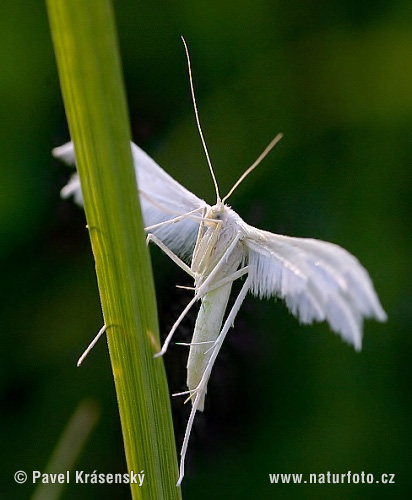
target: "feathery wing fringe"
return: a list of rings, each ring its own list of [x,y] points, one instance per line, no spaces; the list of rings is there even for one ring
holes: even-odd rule
[[[248,250],[248,260],[250,268],[251,292],[258,297],[267,297],[276,296],[282,298],[291,312],[303,323],[326,320],[333,331],[340,334],[345,341],[354,345],[355,349],[360,350],[362,345],[362,329],[363,317],[370,317],[382,321],[386,321],[386,315],[379,301],[368,273],[354,256],[337,245],[313,239],[286,237],[248,227],[251,238],[244,239]]]

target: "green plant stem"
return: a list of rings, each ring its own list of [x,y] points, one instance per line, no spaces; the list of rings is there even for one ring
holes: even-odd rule
[[[133,498],[158,499],[180,499],[180,489],[176,488],[177,464],[168,390],[162,360],[153,358],[153,354],[159,349],[158,327],[153,282],[149,256],[145,243],[137,189],[130,148],[130,133],[112,9],[109,0],[46,0],[62,90],[71,136],[75,146],[77,165],[80,176],[87,220],[96,267],[96,271],[120,414],[128,469],[136,473],[144,470],[145,477],[143,486],[131,484]]]

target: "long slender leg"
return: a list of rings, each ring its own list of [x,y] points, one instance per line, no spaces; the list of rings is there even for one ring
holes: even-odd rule
[[[208,277],[200,287],[196,289],[196,294],[185,308],[176,321],[167,336],[165,340],[161,350],[154,356],[157,357],[164,355],[167,350],[169,344],[177,328],[187,313],[197,300],[200,299],[210,291],[207,287],[209,282],[220,268],[225,261],[228,255],[232,252],[234,247],[239,240],[241,235],[239,233],[234,239],[225,252],[220,262],[216,266],[213,270]],[[167,251],[170,258],[180,265],[175,259],[180,260],[180,259],[173,254],[166,246]],[[184,265],[192,272],[182,261],[179,261]],[[163,246],[165,245],[158,240]]]
[[[196,393],[196,389],[192,390],[189,390],[177,393],[173,393],[172,396],[180,396],[194,393],[195,391]]]
[[[201,210],[203,211],[202,216],[198,219],[202,222],[199,226],[198,236],[196,242],[195,249],[201,237],[201,229],[205,221],[216,222],[212,219],[207,219],[204,217],[206,212],[206,207],[201,207],[186,213],[174,218],[145,228],[146,231],[158,228],[159,227],[176,222],[184,218],[190,217],[190,215]],[[168,255],[175,263],[191,276],[194,278],[194,274],[192,270],[158,238],[153,234],[149,233],[146,239],[146,244],[152,241]]]
[[[167,336],[160,351],[154,355],[155,358],[164,355],[176,330],[187,313],[197,300],[201,299],[205,295],[211,291],[208,289],[204,291],[198,291],[181,313],[178,318],[175,322]],[[226,280],[231,282],[231,279]],[[218,282],[219,287],[220,286]]]
[[[202,297],[208,293],[230,282],[232,282],[239,278],[248,272],[249,268],[250,267],[246,266],[245,267],[237,271],[231,275],[223,279],[215,284],[205,291]],[[193,343],[184,343],[180,342],[175,345],[189,346],[196,345],[201,345],[203,344],[208,345],[212,344],[210,348],[203,353],[206,354],[215,347],[216,343],[216,339],[215,341],[209,341]]]
[[[195,416],[197,409],[201,396],[200,392],[197,392],[191,411],[188,421],[186,429],[183,443],[181,453],[180,465],[179,476],[176,486],[180,486],[182,481],[184,477],[185,469],[185,458],[187,450],[188,443]]]
[[[233,282],[249,272],[249,266],[246,266],[238,270],[209,287],[205,293],[208,293],[230,282]]]
[[[166,338],[160,351],[154,355],[155,358],[159,357],[163,355],[164,355],[167,350],[169,344],[177,328],[187,313],[194,304],[199,298],[201,298],[197,293],[191,300],[182,312],[172,327]]]
[[[84,360],[88,355],[100,338],[106,331],[106,325],[103,326],[96,335],[89,345],[85,350],[78,360],[77,365],[79,368]],[[207,291],[207,293],[225,284],[230,281],[233,281],[247,272],[247,267],[245,267],[228,277],[224,279],[217,283]],[[181,343],[178,345],[187,345],[189,346],[194,344],[188,343]],[[166,347],[165,351],[171,339],[170,337],[169,342],[164,344],[163,348]],[[162,350],[154,356],[156,357],[162,355]],[[178,325],[176,327],[172,332],[168,334],[172,337],[174,332]],[[187,312],[188,311],[184,310],[182,319]],[[215,343],[213,342],[203,342],[206,344]],[[190,304],[189,309],[194,304]]]
[[[187,425],[181,451],[180,472],[179,478],[177,484],[178,487],[183,480],[185,467],[185,459],[190,435],[193,425],[195,415],[201,398],[202,392],[206,386],[212,369],[217,356],[219,352],[227,333],[231,326],[250,287],[250,279],[248,277],[243,285],[241,290],[236,300],[215,343],[214,350],[203,374],[200,382],[196,390],[196,394]]]
[[[192,277],[194,278],[195,276],[194,272],[190,268],[186,263],[185,263],[165,245],[161,240],[151,233],[146,237],[146,244],[149,244],[150,241],[153,241],[166,255],[182,269]]]
[[[215,285],[212,286],[208,292],[213,290],[231,281],[232,282],[248,272],[249,268],[250,267],[246,266],[245,267],[234,273],[229,277],[222,280]],[[216,343],[218,339],[218,338],[214,341],[210,343],[214,344],[208,349],[204,352],[204,356],[205,355],[210,351],[215,348]]]
[[[190,309],[197,299],[212,290],[232,280],[237,279],[238,276],[234,276],[239,273],[239,277],[245,273],[244,268],[231,276],[224,279],[217,283],[203,294],[195,296],[181,314],[169,333],[160,352],[155,355],[155,357],[161,356],[165,353],[173,335],[178,326],[188,311]],[[147,245],[151,240],[156,244],[180,267],[191,276],[194,277],[193,271],[159,239],[154,234],[148,234],[146,241]],[[82,364],[84,360],[107,329],[104,324],[95,337],[80,357],[77,363],[78,368]]]
[[[225,262],[232,252],[242,236],[239,232],[227,248],[220,260],[219,262],[212,271],[202,284],[198,287],[199,292],[203,292],[203,288],[206,288],[209,283],[215,276]]]
[[[194,342],[187,343],[183,342],[176,342],[175,345],[187,346],[200,345],[206,345],[215,344],[215,341],[211,340],[213,341]]]
[[[219,281],[213,285],[204,292],[206,294],[219,288],[230,282],[232,282],[239,278],[248,273],[250,267],[246,266],[242,268],[223,279]],[[196,287],[183,286],[181,285],[176,285],[177,288],[184,289],[192,291],[196,291]]]
[[[92,349],[97,342],[106,330],[106,325],[103,325],[103,326],[89,345],[80,357],[77,363],[78,368],[79,367]]]
[[[165,225],[172,224],[186,218],[190,217],[190,215],[200,211],[203,210],[203,206],[198,208],[191,211],[180,215],[173,218],[144,228],[145,231],[150,231],[159,227],[161,227]]]

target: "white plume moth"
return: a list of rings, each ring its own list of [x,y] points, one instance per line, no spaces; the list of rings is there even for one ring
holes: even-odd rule
[[[165,172],[143,151],[135,144],[131,145],[147,239],[158,245],[171,259],[194,279],[194,295],[174,324],[157,356],[163,355],[180,323],[191,307],[200,299],[201,303],[190,347],[187,366],[187,391],[175,395],[186,395],[193,403],[181,451],[179,486],[184,476],[185,456],[196,411],[203,411],[208,382],[216,357],[248,291],[261,298],[278,297],[284,300],[289,310],[302,323],[309,324],[315,321],[327,321],[332,329],[357,350],[361,350],[363,317],[386,321],[386,314],[381,306],[368,273],[354,256],[335,244],[314,239],[283,236],[257,229],[247,224],[225,202],[240,183],[261,161],[281,138],[281,133],[276,136],[253,164],[239,179],[225,197],[221,197],[200,124],[193,86],[189,53],[183,39],[187,57],[191,90],[197,125],[216,191],[217,203],[211,206],[187,190]],[[78,204],[83,204],[79,176],[75,173],[62,191],[63,198],[73,195]],[[71,164],[76,163],[72,142],[53,150],[53,155]],[[245,279],[240,292],[223,322],[233,282],[241,278]],[[104,326],[80,359],[79,365],[105,330]]]

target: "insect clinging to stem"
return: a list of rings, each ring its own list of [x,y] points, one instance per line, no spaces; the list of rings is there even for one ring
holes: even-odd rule
[[[217,356],[228,332],[248,292],[260,298],[278,297],[284,300],[289,310],[302,323],[309,324],[315,321],[327,321],[331,329],[357,350],[361,350],[363,318],[369,317],[385,322],[386,316],[367,272],[355,257],[338,245],[314,239],[283,236],[258,229],[245,223],[235,211],[225,203],[239,185],[281,139],[282,134],[277,134],[253,164],[244,172],[226,195],[222,199],[201,127],[194,89],[190,58],[186,43],[182,36],[187,59],[190,87],[197,126],[216,192],[216,203],[211,206],[187,190],[165,172],[143,151],[135,144],[131,145],[147,239],[157,245],[194,280],[194,295],[177,319],[166,338],[158,356],[165,353],[179,325],[189,310],[197,301],[201,303],[191,342],[185,345],[190,346],[187,367],[187,391],[175,395],[187,395],[192,404],[181,451],[180,473],[177,485],[181,484],[184,474],[186,452],[196,412],[203,411],[208,381]],[[74,174],[69,182],[62,190],[62,197],[73,195],[78,203],[82,203],[81,187],[78,175]],[[75,163],[74,144],[68,143],[54,150],[52,154],[71,164]],[[233,282],[243,278],[242,288],[223,322]],[[104,326],[79,360],[79,365],[105,330]]]

